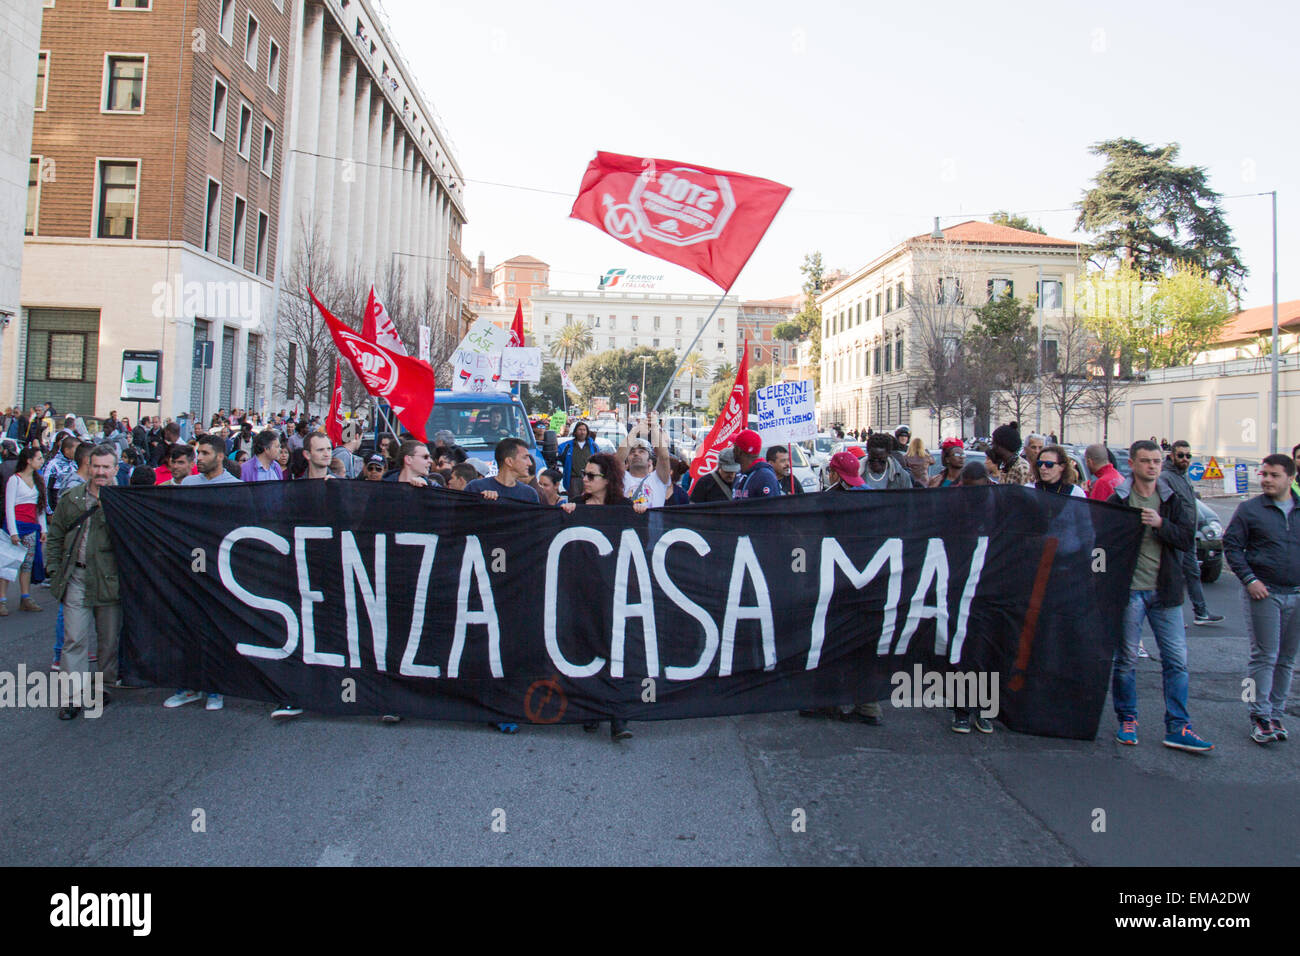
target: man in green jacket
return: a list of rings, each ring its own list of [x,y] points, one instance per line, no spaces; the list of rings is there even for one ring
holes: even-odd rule
[[[116,445],[106,443],[95,446],[90,455],[90,481],[67,491],[61,497],[49,524],[45,555],[52,595],[64,605],[65,640],[62,671],[82,675],[81,699],[68,702],[59,711],[60,720],[75,719],[85,706],[91,706],[89,653],[92,636],[97,638],[98,660],[105,684],[111,684],[118,676],[118,639],[122,621],[117,565],[99,496],[102,489],[114,481],[118,465]],[[110,697],[105,691],[101,697],[106,704]]]

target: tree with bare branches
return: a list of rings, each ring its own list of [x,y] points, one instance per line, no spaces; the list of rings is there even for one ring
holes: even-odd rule
[[[1061,442],[1067,442],[1066,421],[1077,411],[1087,410],[1095,395],[1090,366],[1095,353],[1095,340],[1091,334],[1083,317],[1070,308],[1053,324],[1052,329],[1055,334],[1056,350],[1055,368],[1049,368],[1045,363],[1041,383],[1043,405],[1054,413],[1059,425],[1058,436]]]

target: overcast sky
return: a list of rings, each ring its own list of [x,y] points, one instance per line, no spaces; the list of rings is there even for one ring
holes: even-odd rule
[[[1150,143],[1181,143],[1181,162],[1208,167],[1212,186],[1225,196],[1279,190],[1280,299],[1300,299],[1300,277],[1285,265],[1300,246],[1300,205],[1296,201],[1300,158],[1295,45],[1300,19],[1293,4],[1100,2],[1087,5],[1012,3],[661,2],[655,3],[383,0],[398,42],[448,132],[468,183],[465,252],[493,264],[522,253],[551,263],[553,289],[592,289],[610,267],[666,274],[660,290],[708,292],[716,287],[694,274],[629,249],[587,224],[566,218],[582,174],[597,149],[697,163],[775,179],[794,191],[732,290],[749,299],[797,293],[803,253],[820,249],[827,267],[856,268],[905,237],[930,230],[935,214],[949,225],[1002,208],[1024,213],[1054,236],[1075,237],[1075,204],[1101,164],[1087,149],[1096,140],[1126,136]],[[1224,199],[1227,216],[1249,272],[1244,298],[1247,308],[1271,302],[1271,217],[1268,197]]]

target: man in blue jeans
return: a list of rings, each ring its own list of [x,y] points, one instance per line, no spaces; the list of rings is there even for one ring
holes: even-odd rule
[[[1166,734],[1163,742],[1168,747],[1196,752],[1213,750],[1213,744],[1199,737],[1191,728],[1187,711],[1188,684],[1186,632],[1181,608],[1186,595],[1181,555],[1194,543],[1194,516],[1189,505],[1165,482],[1159,481],[1163,454],[1155,442],[1141,439],[1130,447],[1131,474],[1109,498],[1109,502],[1139,509],[1144,531],[1129,593],[1121,639],[1113,661],[1112,697],[1120,727],[1115,740],[1127,745],[1138,745],[1136,662],[1142,621],[1149,621],[1159,647],[1163,676]]]

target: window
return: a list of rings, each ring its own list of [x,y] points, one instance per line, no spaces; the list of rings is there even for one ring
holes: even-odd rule
[[[632,315],[630,321],[630,327],[633,332],[638,330],[638,315]]]
[[[1057,280],[1042,280],[1039,292],[1039,301],[1042,309],[1062,309],[1062,283]]]
[[[874,347],[872,357],[872,375],[879,375],[881,370],[881,349],[879,345]]]
[[[24,234],[30,236],[36,235],[39,215],[40,176],[41,168],[41,159],[38,155],[30,158],[25,229]]]
[[[654,330],[659,330],[660,326],[660,316],[654,316],[652,321]]]
[[[245,100],[240,103],[237,148],[239,155],[248,160],[251,142],[251,131],[253,119],[252,108]]]
[[[896,286],[895,303],[897,308],[903,308],[905,303],[904,289],[903,284],[900,280]]]
[[[265,212],[259,211],[258,215],[255,257],[255,272],[259,275],[264,275],[267,263],[267,247],[269,236],[269,217]]]
[[[234,198],[232,232],[231,262],[239,268],[243,270],[245,259],[246,209],[246,200],[236,194]]]
[[[274,92],[278,92],[278,84],[280,49],[274,39],[269,39],[267,67],[268,71],[267,82],[267,86]]]
[[[151,7],[151,0],[110,0],[109,5],[109,9],[122,9],[149,10]]]
[[[882,313],[882,293],[877,293],[875,297],[875,314],[879,317]]]
[[[1042,344],[1043,349],[1042,362],[1042,368],[1045,373],[1055,373],[1058,369],[1058,363],[1059,359],[1058,350],[1058,341],[1050,339],[1045,339]]]
[[[660,341],[657,337],[652,340],[652,347],[657,349],[660,345]]]
[[[719,317],[718,324],[718,332],[725,332],[725,320],[720,318]]]
[[[46,380],[69,381],[81,381],[85,378],[86,332],[51,332],[48,336],[47,369]]]
[[[1004,297],[1014,297],[1014,284],[1012,280],[1001,278],[993,278],[988,280],[987,284],[988,300],[992,301],[1000,299]]]
[[[859,302],[856,307],[857,319],[857,324],[861,324],[863,320],[863,306],[861,302]]]
[[[507,287],[507,297],[514,297],[516,294],[516,286],[510,283]]]
[[[899,333],[895,340],[895,369],[901,372],[904,368],[904,341],[902,333]]]
[[[270,124],[264,123],[262,139],[261,161],[260,166],[262,173],[268,177],[272,176],[272,166],[274,150],[274,129]]]
[[[96,235],[100,238],[135,238],[135,228],[137,197],[138,160],[125,161],[100,161],[99,166],[98,213]]]
[[[960,304],[964,300],[960,280],[952,277],[945,277],[938,280],[938,304]]]
[[[893,311],[892,292],[892,288],[886,289],[885,298],[885,309],[886,313]]]
[[[248,66],[255,71],[257,70],[258,54],[260,41],[259,36],[259,24],[255,16],[249,11],[247,19],[244,59]]]
[[[123,55],[107,54],[105,60],[105,86],[102,112],[129,113],[144,113],[145,74],[147,58],[143,55]]]
[[[219,21],[219,32],[224,41],[228,44],[233,43],[234,4],[234,0],[221,0],[221,7]]]
[[[221,184],[209,178],[208,183],[204,222],[203,241],[203,250],[215,254],[218,247],[219,226],[221,198]]]
[[[35,96],[35,110],[42,111],[46,109],[49,62],[49,51],[42,50],[38,52],[37,75],[37,80]]]
[[[681,316],[677,316],[675,319],[675,327],[677,330],[681,330],[683,321]]]
[[[717,351],[724,351],[725,348],[723,340],[718,340],[716,344]]]
[[[872,314],[871,299],[867,298],[864,303],[864,317],[866,321],[870,321]]]
[[[892,347],[889,339],[886,339],[884,346],[884,372],[889,374],[892,370]]]
[[[218,77],[214,77],[212,99],[210,115],[210,130],[219,140],[224,140],[224,136],[226,124],[227,95],[228,91],[227,85]]]
[[[515,281],[515,270],[509,270],[508,275],[508,280],[512,282]]]

